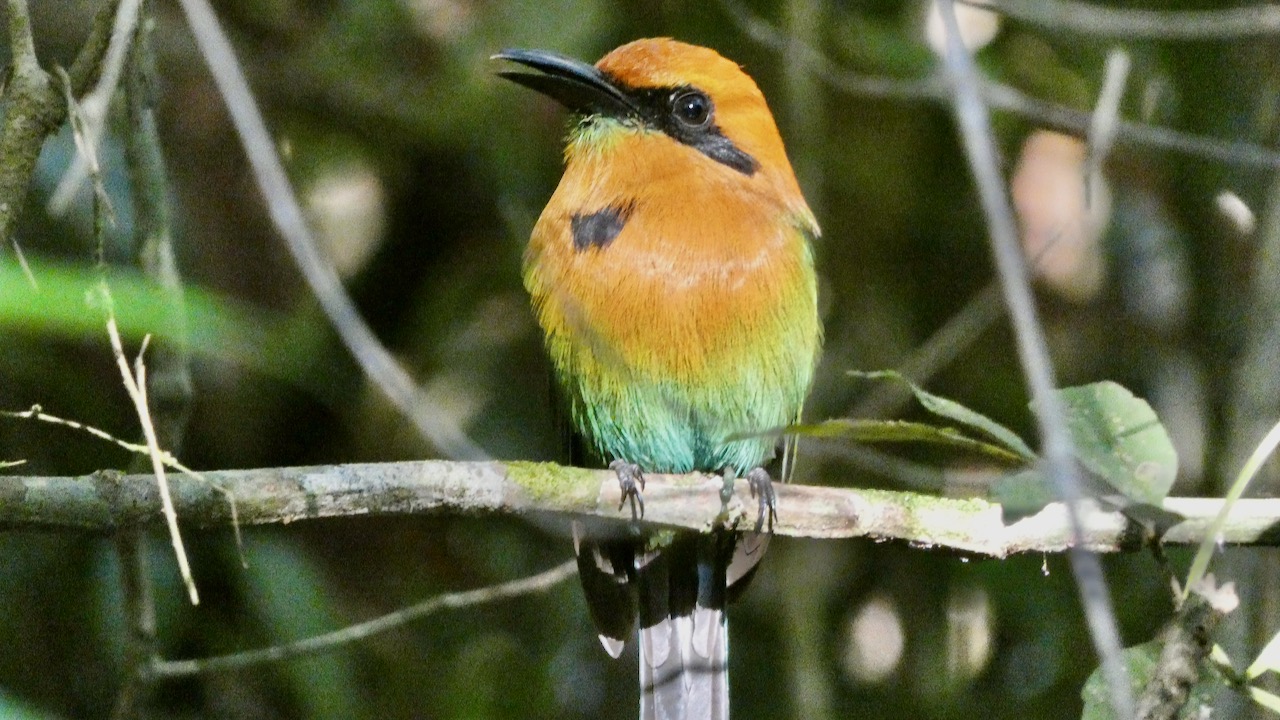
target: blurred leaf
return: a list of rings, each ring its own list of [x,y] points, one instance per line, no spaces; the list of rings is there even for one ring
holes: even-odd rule
[[[134,342],[149,334],[160,340],[185,341],[191,352],[237,364],[305,387],[318,397],[325,397],[329,389],[308,378],[308,367],[317,363],[314,356],[326,338],[324,320],[304,307],[297,318],[265,311],[191,285],[183,288],[184,327],[173,320],[170,297],[136,270],[110,268],[108,279],[120,334]],[[0,261],[0,331],[8,329],[69,337],[106,340],[104,312],[89,300],[97,292],[99,272],[89,266],[31,261],[35,286],[17,264]]]
[[[342,626],[345,620],[331,599],[331,589],[313,558],[294,539],[275,533],[246,536],[246,553],[250,561],[240,578],[250,607],[254,609],[271,643],[287,643],[334,630]],[[287,679],[294,694],[304,711],[300,716],[310,718],[354,719],[367,716],[359,710],[361,693],[354,683],[359,676],[352,645],[323,654],[293,659],[274,666],[273,670]]]
[[[1018,464],[1024,462],[1023,458],[1001,446],[968,436],[957,429],[908,421],[838,418],[817,423],[788,426],[786,432],[809,437],[828,438],[842,438],[865,443],[888,442],[915,442],[961,448],[1007,463]]]
[[[1021,461],[1028,462],[1034,461],[1037,456],[1016,433],[986,416],[949,399],[935,395],[924,390],[896,371],[887,370],[870,372],[850,371],[849,375],[870,380],[889,379],[905,384],[924,408],[935,415],[960,423],[990,438],[1009,450]]]
[[[990,497],[1001,505],[1004,523],[1010,523],[1022,518],[1036,513],[1057,499],[1050,484],[1039,469],[1028,469],[999,478],[993,483]]]
[[[991,70],[1015,87],[1034,96],[1058,102],[1081,110],[1091,108],[1096,93],[1091,85],[1070,62],[1064,60],[1056,49],[1047,40],[1028,33],[1015,32],[1006,34],[1002,42],[1002,52],[991,55],[994,62]]]
[[[59,716],[55,714],[42,711],[31,705],[9,695],[2,689],[0,689],[0,716],[8,720],[52,720]]]
[[[1062,401],[1077,457],[1087,468],[1125,496],[1138,502],[1159,506],[1168,493],[1176,477],[1178,464],[1177,455],[1167,432],[1148,403],[1115,382],[1106,381],[1082,386],[1060,389],[1058,394]]]

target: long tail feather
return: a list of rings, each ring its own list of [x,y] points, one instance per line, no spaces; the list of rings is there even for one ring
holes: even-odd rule
[[[582,527],[575,527],[575,541],[580,572],[588,606],[606,649],[616,658],[639,619],[640,716],[642,720],[727,720],[729,716],[728,671],[728,631],[725,606],[748,583],[768,545],[770,534],[721,532],[707,534],[677,533],[655,545],[624,539],[586,539]]]
[[[724,610],[698,607],[693,615],[667,619],[653,627],[641,629],[639,670],[641,690],[640,720],[727,720],[729,715],[728,676],[728,631]]]

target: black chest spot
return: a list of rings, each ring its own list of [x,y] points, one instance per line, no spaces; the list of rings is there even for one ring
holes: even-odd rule
[[[605,248],[614,240],[624,227],[634,208],[629,204],[620,206],[610,206],[592,213],[579,213],[572,216],[571,228],[575,250],[584,251],[592,247]]]

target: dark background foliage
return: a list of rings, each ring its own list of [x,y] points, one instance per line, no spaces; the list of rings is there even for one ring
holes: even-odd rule
[[[983,220],[945,103],[850,94],[829,87],[790,58],[754,41],[719,3],[455,0],[225,0],[218,4],[300,192],[336,255],[348,255],[346,284],[380,337],[494,457],[560,460],[540,342],[520,281],[520,255],[533,222],[558,178],[565,117],[552,103],[495,78],[488,55],[505,47],[542,47],[591,60],[630,38],[660,35],[714,47],[745,66],[768,96],[801,182],[824,230],[818,249],[827,347],[807,417],[863,415],[869,386],[845,371],[897,367],[993,280]],[[1060,718],[1080,715],[1079,686],[1096,664],[1067,566],[1060,557],[1019,557],[999,562],[867,541],[776,540],[752,589],[731,614],[736,717]],[[434,453],[368,384],[336,340],[272,229],[221,101],[174,3],[155,3],[160,128],[172,180],[177,252],[185,280],[274,334],[245,355],[212,341],[193,345],[194,403],[180,456],[197,469],[425,458]],[[1270,169],[1201,159],[1126,142],[1107,159],[1107,229],[1080,244],[1102,273],[1091,281],[1040,282],[1042,316],[1063,385],[1112,378],[1151,400],[1178,444],[1183,470],[1177,494],[1220,492],[1219,478],[1239,465],[1228,449],[1235,360],[1247,336],[1253,261],[1268,227],[1245,233],[1220,212],[1218,197],[1231,190],[1252,208],[1276,207]],[[568,582],[548,594],[442,615],[319,657],[156,686],[151,705],[154,717],[327,718],[633,717],[637,700],[635,657],[612,662],[597,644],[576,585]],[[202,605],[187,605],[165,537],[148,538],[165,657],[193,657],[268,645],[356,622],[447,590],[476,587],[536,572],[570,557],[568,530],[510,518],[351,519],[245,530],[248,569],[240,568],[230,531],[187,531]],[[1280,68],[1272,38],[1182,42],[1109,40],[1008,20],[978,55],[984,71],[1038,97],[1087,111],[1098,93],[1106,50],[1120,43],[1134,58],[1122,115],[1210,137],[1275,145]],[[119,689],[124,628],[118,561],[108,537],[0,532],[0,713],[17,717],[106,717]],[[22,410],[34,404],[133,440],[139,433],[101,332],[60,332],[29,318],[0,325],[0,408]],[[797,0],[748,8],[852,71],[909,81],[929,74],[936,63],[923,35],[927,8],[916,2]],[[1002,319],[968,338],[926,384],[1031,436],[1033,426],[1010,332]],[[47,143],[18,242],[32,262],[90,265],[93,245],[87,191],[68,216],[51,216],[45,205],[75,147],[66,131]],[[26,460],[18,473],[65,475],[132,466],[128,453],[66,429],[0,418],[0,460]],[[918,487],[837,442],[804,442],[798,482],[974,493],[955,457],[904,456],[948,471],[939,486]],[[1165,572],[1148,553],[1106,559],[1125,644],[1146,641],[1171,612]],[[73,58],[98,2],[35,2],[36,45],[47,67]],[[999,114],[996,125],[1007,172],[1013,174],[1037,126],[1016,114]],[[132,220],[117,138],[104,142],[107,189],[118,199],[123,237]],[[1252,550],[1244,615],[1263,615],[1272,580]],[[910,418],[906,403],[877,410]]]

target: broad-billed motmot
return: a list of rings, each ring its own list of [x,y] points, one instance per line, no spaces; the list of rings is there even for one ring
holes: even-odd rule
[[[766,431],[796,422],[812,380],[822,339],[811,245],[820,230],[801,193],[766,101],[754,81],[735,64],[711,50],[666,39],[644,39],[620,46],[592,66],[551,52],[510,49],[493,56],[538,71],[506,70],[500,75],[556,99],[577,116],[568,137],[563,177],[535,226],[524,260],[524,280],[577,433],[618,475],[624,499],[642,510],[643,473],[724,472],[727,483],[744,474],[761,500],[761,522],[774,513],[771,481],[761,466],[773,457],[777,442]],[[616,657],[640,620],[641,718],[728,718],[728,641],[724,602],[755,568],[769,536],[757,532],[659,533],[649,537],[600,537],[578,529],[575,533],[580,573],[590,611],[606,649]]]

